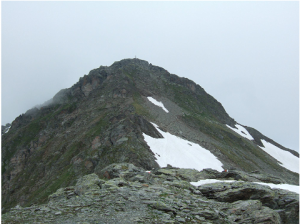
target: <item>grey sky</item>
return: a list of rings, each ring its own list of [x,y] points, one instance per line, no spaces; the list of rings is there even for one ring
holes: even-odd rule
[[[295,150],[299,149],[299,2],[149,2],[4,2],[2,4],[2,32],[1,109],[2,125],[11,122],[18,116],[34,106],[40,104],[53,97],[60,89],[70,87],[77,82],[80,77],[101,65],[109,65],[122,59],[137,57],[164,68],[171,73],[191,79],[201,86],[224,106],[229,115],[241,124],[253,127],[279,143]]]

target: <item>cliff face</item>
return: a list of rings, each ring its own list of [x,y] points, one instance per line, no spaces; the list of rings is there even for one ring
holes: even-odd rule
[[[152,65],[145,61],[137,59],[126,59],[115,63],[108,67],[104,66],[93,70],[87,75],[83,77],[74,85],[57,93],[50,102],[40,108],[34,108],[16,118],[12,123],[8,132],[2,135],[2,205],[4,209],[9,208],[18,204],[28,206],[34,203],[45,202],[50,194],[54,193],[59,188],[75,184],[78,177],[95,172],[113,163],[128,162],[145,169],[160,168],[155,155],[145,140],[143,134],[156,138],[163,138],[162,134],[153,126],[152,122],[158,125],[160,129],[197,144],[208,150],[222,162],[224,169],[236,169],[249,172],[257,170],[273,175],[290,184],[298,184],[299,179],[298,174],[284,168],[272,157],[260,148],[262,139],[272,141],[251,127],[245,127],[254,137],[254,141],[245,138],[231,130],[228,126],[233,127],[237,124],[226,112],[220,103],[192,81],[172,74],[162,68]],[[147,97],[151,97],[161,102],[168,109],[168,113],[151,102]],[[278,145],[276,145],[284,150],[290,150]],[[295,156],[300,156],[294,152]]]

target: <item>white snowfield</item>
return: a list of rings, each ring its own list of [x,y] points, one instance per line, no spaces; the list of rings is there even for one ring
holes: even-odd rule
[[[164,106],[163,103],[158,101],[151,97],[147,97],[147,99],[155,105],[161,107],[166,113],[170,113],[169,112]]]
[[[244,127],[238,124],[235,125],[236,128],[233,128],[228,125],[225,125],[229,128],[237,133],[243,137],[248,138],[246,139],[252,140],[254,139]]]
[[[263,142],[264,147],[259,147],[281,163],[280,165],[294,172],[299,173],[299,157],[295,156],[289,152],[281,149],[270,143],[262,139],[262,144]],[[253,140],[253,138],[245,128],[240,125],[236,124],[236,128],[233,128],[228,125],[226,125],[226,126],[240,135],[250,140]]]
[[[299,186],[296,185],[282,184],[264,183],[260,182],[252,182],[254,183],[262,185],[266,185],[271,187],[273,190],[273,188],[277,188],[291,191],[299,194]],[[195,186],[199,186],[201,185],[213,183],[220,182],[237,182],[234,180],[226,180],[208,179],[204,179],[206,180],[201,180],[197,182],[190,182],[191,184]],[[239,182],[244,182],[242,181],[236,181]]]
[[[268,142],[262,139],[261,142],[263,143],[264,147],[259,147],[271,156],[280,162],[279,165],[280,165],[294,172],[299,173],[299,157],[298,157],[287,151],[283,150]]]
[[[186,140],[180,138],[167,132],[161,131],[156,124],[152,123],[153,126],[162,134],[163,138],[153,138],[143,133],[144,138],[148,145],[155,155],[157,162],[161,167],[165,167],[169,164],[175,167],[184,168],[190,168],[195,169],[200,171],[206,168],[211,168],[219,171],[223,171],[222,164],[210,151],[203,148],[199,145]]]

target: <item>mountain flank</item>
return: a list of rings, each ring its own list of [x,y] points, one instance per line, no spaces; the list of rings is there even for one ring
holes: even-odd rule
[[[180,139],[187,141],[186,146],[195,145],[203,148],[202,157],[205,158],[206,153],[212,154],[222,165],[220,169],[227,170],[234,170],[247,173],[256,172],[267,174],[277,179],[278,183],[299,185],[299,174],[286,168],[283,163],[263,150],[265,141],[274,145],[282,152],[291,154],[294,159],[299,159],[299,154],[278,144],[253,128],[240,125],[228,115],[222,105],[201,87],[192,81],[170,73],[166,70],[140,59],[125,59],[116,62],[109,66],[102,66],[91,71],[71,87],[60,91],[49,101],[40,107],[31,109],[14,120],[6,133],[2,132],[2,212],[6,212],[11,208],[17,206],[31,206],[42,203],[47,203],[49,195],[55,193],[58,189],[76,185],[76,179],[93,173],[98,173],[106,167],[114,163],[128,163],[145,170],[159,169],[158,157],[153,148],[145,139],[145,135],[150,136],[154,141],[166,139],[163,133],[167,133]],[[233,130],[243,127],[253,139],[252,141]],[[163,104],[167,111],[150,101],[150,97]],[[179,157],[184,158],[188,151],[182,146]],[[172,155],[172,149],[166,146],[165,150],[169,149]]]

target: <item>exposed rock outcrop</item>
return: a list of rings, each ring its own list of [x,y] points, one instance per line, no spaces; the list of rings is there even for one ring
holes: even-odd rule
[[[18,222],[27,223],[35,222],[50,223],[155,223],[255,223],[270,223],[274,224],[289,223],[299,223],[299,194],[279,189],[273,190],[268,187],[246,182],[208,184],[195,187],[186,181],[187,175],[191,175],[191,179],[198,180],[208,170],[200,172],[193,170],[168,167],[151,172],[147,172],[142,168],[126,163],[113,164],[101,170],[99,175],[105,179],[101,179],[94,173],[79,178],[75,185],[59,189],[49,196],[48,204],[34,205],[27,207],[17,206],[2,216],[2,223]]]

